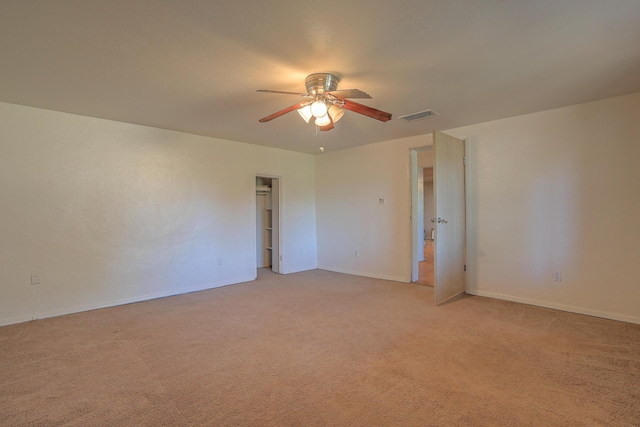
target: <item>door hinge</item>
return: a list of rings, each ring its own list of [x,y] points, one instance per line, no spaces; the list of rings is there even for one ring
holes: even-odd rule
[[[463,158],[463,164],[466,165],[467,163],[467,159],[465,155]]]
[[[465,273],[467,271],[467,267],[465,263],[464,268]]]

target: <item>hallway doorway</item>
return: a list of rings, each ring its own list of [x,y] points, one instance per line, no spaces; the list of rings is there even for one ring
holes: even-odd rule
[[[418,263],[418,280],[413,283],[434,287],[434,240],[426,239],[424,247],[424,260]]]

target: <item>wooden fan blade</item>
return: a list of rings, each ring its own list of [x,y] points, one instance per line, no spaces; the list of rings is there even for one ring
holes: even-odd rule
[[[370,99],[372,98],[369,94],[358,89],[346,89],[342,90],[338,90],[329,92],[327,92],[334,96],[341,99],[350,98]]]
[[[344,100],[342,107],[346,109],[375,119],[384,122],[391,120],[392,114],[361,104],[348,100]]]
[[[309,104],[311,102],[304,102],[296,103],[296,104],[274,113],[259,120],[262,123],[270,121],[283,115],[303,107]]]
[[[334,129],[334,124],[333,120],[329,114],[328,116],[330,120],[330,123],[324,126],[320,126],[320,130],[323,131],[328,131]]]
[[[304,97],[311,98],[312,96],[307,93],[289,92],[285,91],[269,90],[256,90],[256,92],[270,93],[279,94],[296,95]]]

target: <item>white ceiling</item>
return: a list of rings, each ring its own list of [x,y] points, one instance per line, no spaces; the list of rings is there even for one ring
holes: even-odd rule
[[[410,136],[640,91],[640,0],[366,0],[308,2],[289,0],[0,0],[0,101],[168,129],[315,154],[321,144],[329,150]],[[327,71],[341,76],[340,89],[357,88],[372,94],[373,99],[356,101],[392,113],[394,117],[432,108],[441,116],[411,123],[395,119],[385,124],[349,111],[333,130],[316,136],[314,126],[306,124],[295,112],[261,125],[258,119],[300,101],[296,96],[256,93],[256,88],[303,92],[305,75]]]

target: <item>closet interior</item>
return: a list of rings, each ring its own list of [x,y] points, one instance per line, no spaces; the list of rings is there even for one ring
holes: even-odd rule
[[[279,223],[278,178],[261,177],[257,175],[256,180],[256,250],[257,268],[270,268],[275,272],[279,272]]]

